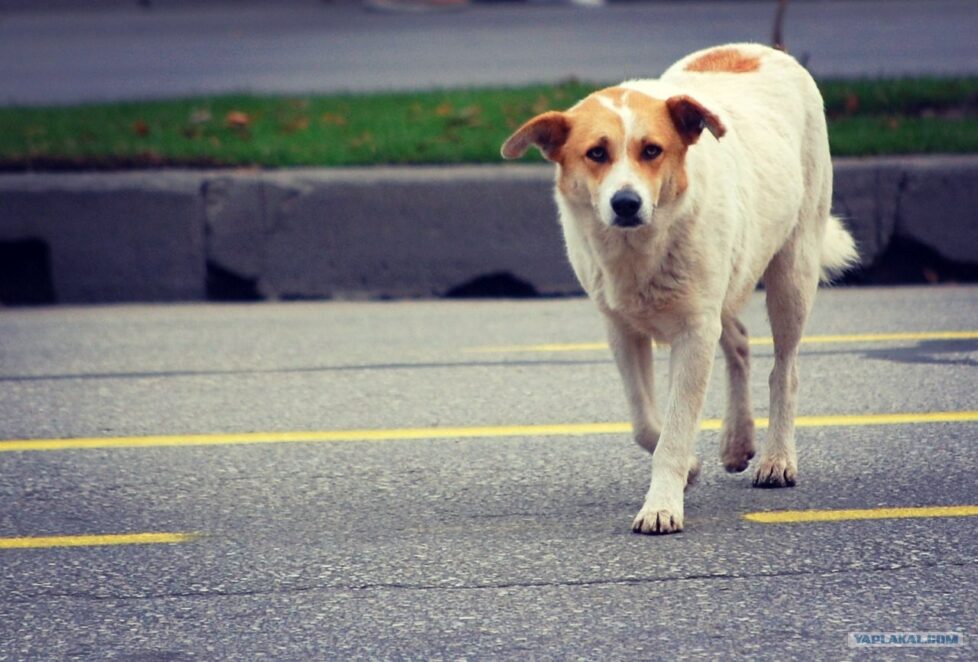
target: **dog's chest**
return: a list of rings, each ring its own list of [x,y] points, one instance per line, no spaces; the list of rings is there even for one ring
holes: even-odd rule
[[[689,275],[681,255],[667,251],[655,256],[631,250],[627,249],[596,256],[590,268],[592,274],[590,287],[585,282],[585,288],[601,309],[628,322],[635,329],[662,339],[669,339],[682,324],[691,295]]]

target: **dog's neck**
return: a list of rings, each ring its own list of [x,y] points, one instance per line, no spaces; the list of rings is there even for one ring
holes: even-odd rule
[[[684,293],[690,271],[686,262],[689,258],[685,249],[690,228],[689,224],[695,221],[695,215],[690,213],[685,204],[674,203],[656,209],[652,224],[629,230],[607,227],[595,219],[589,210],[578,217],[598,271],[595,275],[596,295],[599,303],[615,311],[627,314],[633,311],[662,310]]]

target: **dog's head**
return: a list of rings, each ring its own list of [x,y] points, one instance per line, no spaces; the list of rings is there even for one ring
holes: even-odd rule
[[[565,112],[546,112],[528,121],[507,139],[501,150],[503,158],[512,159],[522,156],[530,146],[536,146],[547,159],[559,165],[558,190],[573,204],[591,208],[595,217],[608,227],[635,228],[653,223],[655,208],[678,199],[687,189],[685,161],[688,148],[699,140],[702,130],[707,129],[718,139],[727,131],[719,118],[697,100],[687,95],[677,95],[661,100],[629,88],[613,87],[595,92]]]

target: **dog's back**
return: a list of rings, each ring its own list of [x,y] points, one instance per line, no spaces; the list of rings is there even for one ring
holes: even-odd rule
[[[691,176],[714,181],[704,183],[716,190],[716,176],[721,175],[737,189],[731,192],[741,210],[749,210],[747,217],[737,219],[742,234],[733,249],[744,267],[730,285],[729,297],[733,306],[752,290],[771,259],[797,231],[799,223],[811,224],[815,236],[824,236],[822,261],[823,277],[850,264],[856,256],[851,237],[829,213],[832,194],[832,169],[822,97],[812,77],[795,59],[780,51],[758,44],[728,44],[693,53],[676,62],[656,81],[631,81],[625,85],[641,91],[654,92],[664,86],[698,98],[719,115],[728,130],[722,141],[690,151],[688,165]]]
[[[740,143],[745,149],[764,152],[766,159],[750,159],[754,161],[773,159],[797,161],[801,156],[820,163],[828,162],[828,140],[822,97],[812,77],[794,58],[780,51],[758,44],[732,44],[708,49],[686,56],[666,70],[660,79],[709,100],[729,119],[727,140]]]

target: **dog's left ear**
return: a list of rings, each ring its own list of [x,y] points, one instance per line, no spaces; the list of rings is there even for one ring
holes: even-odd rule
[[[666,103],[675,127],[684,141],[688,145],[694,144],[698,140],[703,129],[707,129],[718,139],[725,135],[726,129],[722,122],[717,116],[694,99],[686,95],[680,95],[669,98]]]

